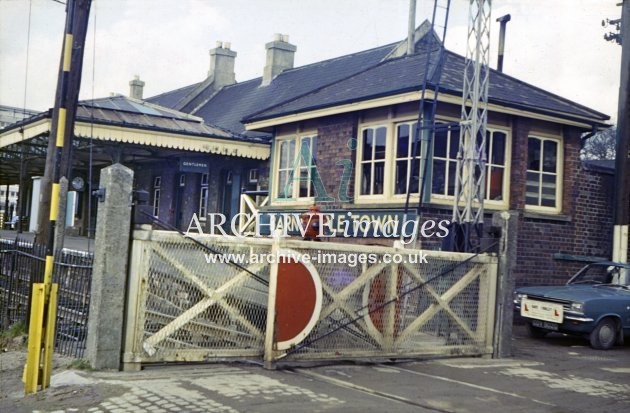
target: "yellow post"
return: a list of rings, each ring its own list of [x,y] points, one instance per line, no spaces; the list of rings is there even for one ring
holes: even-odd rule
[[[50,386],[50,381],[52,369],[52,356],[54,349],[54,343],[56,327],[56,318],[57,302],[58,284],[52,284],[50,291],[47,309],[46,324],[44,335],[43,361],[42,372],[42,382],[41,380],[42,390]]]
[[[42,283],[33,284],[32,293],[30,321],[28,340],[28,353],[24,379],[25,387],[25,394],[37,392],[38,388],[40,373],[40,364],[42,349],[42,328],[44,316],[45,304],[45,285]]]

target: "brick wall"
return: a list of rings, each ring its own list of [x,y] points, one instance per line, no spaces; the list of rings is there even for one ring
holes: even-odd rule
[[[525,118],[513,117],[511,121],[512,135],[511,168],[509,208],[520,212],[516,276],[518,285],[564,283],[584,262],[560,260],[554,254],[582,256],[610,257],[612,233],[612,176],[584,168],[579,159],[581,129]],[[339,202],[340,192],[345,195],[345,186],[340,189],[344,168],[342,163],[352,161],[352,169],[347,195],[353,200],[354,195],[354,174],[356,162],[356,151],[347,144],[357,138],[358,117],[354,114],[345,114],[319,119],[317,127],[319,139],[317,153],[317,167],[328,196],[337,199],[332,203],[319,203],[323,211],[341,208],[350,209],[354,207],[353,202]],[[532,134],[543,136],[563,136],[563,176],[562,212],[558,214],[536,214],[525,210],[525,197],[528,145],[528,137]],[[427,205],[423,210],[420,220],[450,220],[452,213],[450,206]],[[334,241],[371,245],[392,245],[394,239],[366,238],[348,240],[337,237]],[[439,249],[442,245],[442,239],[436,237],[421,240],[419,247],[427,249]],[[485,228],[488,229],[492,221],[492,210],[486,210]],[[402,209],[400,205],[394,206],[380,205],[376,208]],[[370,209],[364,205],[360,209]]]
[[[347,197],[354,198],[355,157],[356,139],[356,130],[357,120],[355,115],[349,114],[324,118],[318,128],[317,168],[328,196],[334,198],[334,202],[322,206],[326,208],[340,207],[347,188]],[[344,175],[344,165],[348,163],[352,162],[351,172],[348,184],[341,185]]]

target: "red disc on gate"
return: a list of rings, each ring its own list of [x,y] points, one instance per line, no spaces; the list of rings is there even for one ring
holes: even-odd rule
[[[302,341],[310,332],[315,325],[319,317],[322,301],[322,291],[320,278],[314,266],[309,262],[301,262],[297,253],[293,251],[290,255],[286,253],[279,254],[281,258],[278,267],[277,283],[275,305],[276,309],[275,338],[278,350],[285,350]]]
[[[388,274],[379,274],[373,278],[364,291],[363,301],[368,310],[368,314],[366,321],[370,327],[383,334],[387,320],[385,318],[386,311],[384,310],[390,306],[395,306],[394,322],[393,329],[394,337],[397,337],[400,331],[401,323],[401,303],[399,299],[391,302],[387,302],[386,291],[386,285]],[[402,278],[400,275],[397,277],[396,294],[400,294],[402,290]]]

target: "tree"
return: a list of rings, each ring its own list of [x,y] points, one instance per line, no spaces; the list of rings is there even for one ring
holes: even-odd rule
[[[615,159],[616,147],[616,126],[608,129],[599,131],[585,141],[584,145],[581,152],[581,158],[584,160],[610,160]]]

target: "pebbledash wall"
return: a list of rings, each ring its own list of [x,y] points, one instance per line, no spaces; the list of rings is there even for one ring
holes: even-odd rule
[[[540,284],[560,284],[566,282],[569,276],[585,264],[584,259],[595,257],[610,259],[612,238],[612,202],[613,172],[589,167],[580,160],[581,138],[585,130],[534,119],[490,113],[489,124],[503,124],[511,131],[511,156],[509,182],[509,203],[506,209],[519,211],[518,242],[516,277],[517,285]],[[346,194],[355,201],[355,181],[357,150],[347,143],[359,138],[359,127],[364,114],[359,112],[345,114],[334,115],[298,124],[282,125],[287,130],[316,130],[318,138],[316,158],[318,169],[328,195],[335,198],[334,202],[319,204],[323,211],[339,209],[347,210],[358,209],[399,209],[403,206],[399,203],[373,205],[339,201],[340,190],[345,191],[346,185],[342,185],[344,163],[351,159],[353,168]],[[557,213],[543,213],[531,211],[525,204],[528,145],[528,137],[532,132],[553,134],[562,137],[563,148],[562,187],[562,199],[561,210]],[[421,219],[451,220],[452,205],[431,203],[422,209]],[[392,245],[393,239],[374,238],[346,239],[336,237],[333,241]],[[423,241],[422,248],[439,249],[441,242],[438,238]],[[277,202],[272,204],[271,210],[305,209],[304,205],[291,207]],[[486,206],[486,226],[492,223],[492,213],[501,210]],[[448,113],[455,109],[446,107]]]

